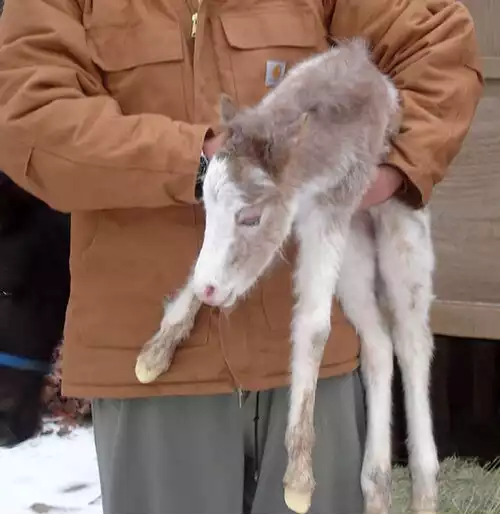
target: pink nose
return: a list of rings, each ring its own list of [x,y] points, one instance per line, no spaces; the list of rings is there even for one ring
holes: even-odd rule
[[[214,295],[215,291],[215,287],[213,285],[209,285],[205,287],[204,294],[206,298],[210,298]]]

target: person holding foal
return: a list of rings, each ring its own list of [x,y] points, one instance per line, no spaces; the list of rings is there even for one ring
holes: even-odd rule
[[[143,343],[157,331],[164,296],[173,293],[184,283],[203,237],[204,210],[197,191],[207,163],[225,136],[217,133],[219,97],[226,92],[241,106],[256,104],[300,60],[327,49],[332,41],[361,36],[368,40],[377,66],[391,77],[401,93],[403,109],[402,127],[364,202],[364,208],[394,196],[416,209],[428,203],[435,185],[443,179],[470,126],[483,87],[472,17],[462,3],[454,0],[108,0],[7,0],[0,28],[0,167],[19,185],[58,210],[71,213],[71,293],[67,312],[63,361],[63,394],[92,399],[96,442],[105,514],[234,514],[240,512],[285,514],[281,482],[287,457],[283,443],[288,401],[292,268],[285,259],[231,314],[203,306],[189,339],[178,350],[170,370],[150,385],[139,384],[134,373],[135,360]],[[362,383],[358,371],[359,339],[337,303],[332,310],[332,335],[325,348],[317,394],[317,429],[314,461],[317,484],[311,514],[355,514],[364,509],[360,478],[365,436],[365,414]],[[293,260],[293,248],[285,256]]]

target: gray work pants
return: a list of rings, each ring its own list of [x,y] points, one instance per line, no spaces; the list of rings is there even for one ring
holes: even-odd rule
[[[284,503],[282,482],[287,460],[284,439],[288,406],[288,387],[259,393],[250,393],[241,399],[238,394],[117,400],[102,399],[93,401],[94,427],[105,514],[291,514]],[[317,484],[309,514],[361,514],[363,506],[360,477],[365,436],[365,415],[363,394],[359,372],[319,381],[315,415],[316,441],[313,454],[314,473]]]

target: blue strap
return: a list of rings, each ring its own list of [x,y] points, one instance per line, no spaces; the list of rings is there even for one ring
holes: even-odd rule
[[[15,369],[22,370],[35,371],[43,374],[47,374],[51,372],[52,368],[52,364],[47,362],[37,360],[24,357],[17,356],[2,352],[0,352],[0,366],[3,366]]]

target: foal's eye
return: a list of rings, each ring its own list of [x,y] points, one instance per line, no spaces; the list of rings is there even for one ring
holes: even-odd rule
[[[242,209],[237,213],[236,218],[236,223],[243,226],[250,227],[257,226],[260,224],[262,213],[262,209],[257,206],[250,206]]]
[[[243,218],[238,219],[238,224],[251,227],[252,226],[258,226],[260,223],[261,217],[259,216],[255,216],[251,217]]]

